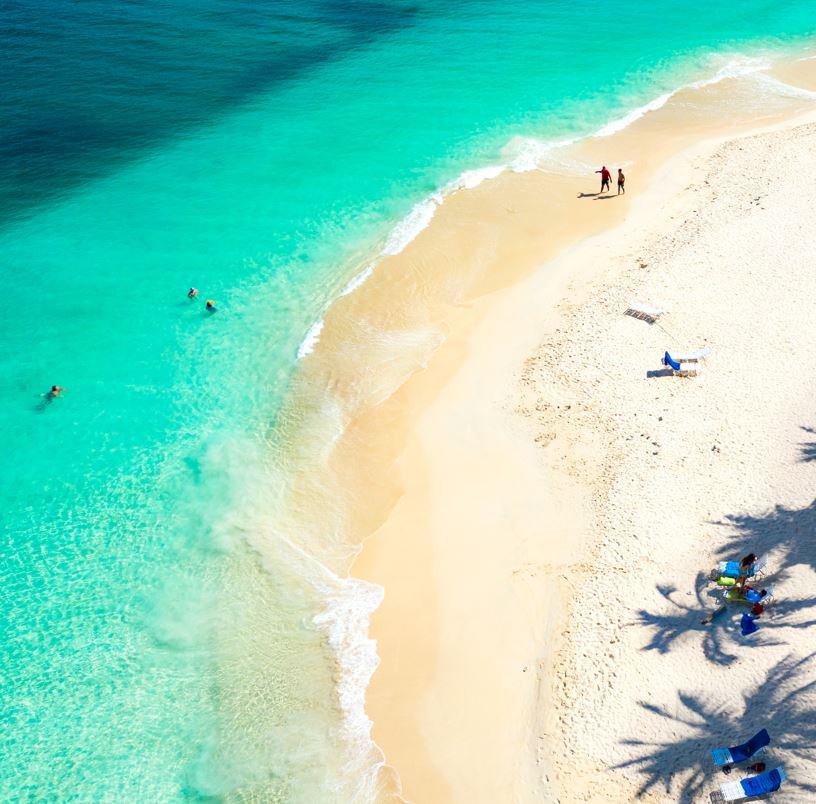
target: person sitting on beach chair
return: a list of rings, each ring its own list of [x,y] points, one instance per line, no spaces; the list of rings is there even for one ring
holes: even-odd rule
[[[713,571],[710,577],[721,586],[743,586],[748,578],[762,575],[768,561],[768,555],[764,554],[758,557],[754,553],[750,553],[739,560],[721,561]]]
[[[750,616],[755,619],[762,615],[769,600],[772,595],[772,587],[758,591],[749,586],[744,589],[732,588],[723,590],[723,602],[705,618],[701,620],[701,624],[708,625],[727,610],[729,603],[747,604],[751,606]]]

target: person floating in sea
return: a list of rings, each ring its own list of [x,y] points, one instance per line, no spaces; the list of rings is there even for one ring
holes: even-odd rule
[[[611,174],[606,166],[602,166],[602,169],[594,172],[601,174],[601,189],[599,194],[610,190],[611,182]]]
[[[618,195],[625,192],[625,176],[621,168],[618,169],[617,184],[617,191]]]
[[[47,395],[50,399],[54,399],[59,397],[61,393],[66,389],[57,385],[52,385],[50,390]]]
[[[206,307],[207,311],[212,313],[217,312],[217,308],[215,306],[214,302],[211,300],[207,300],[206,305]]]
[[[196,288],[192,287],[189,290],[187,295],[189,299],[195,299],[198,295],[198,291]]]

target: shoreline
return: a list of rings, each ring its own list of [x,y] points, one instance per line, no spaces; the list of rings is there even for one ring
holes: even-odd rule
[[[575,146],[575,159],[594,165],[601,150],[650,154],[628,172],[630,195],[611,211],[587,197],[576,226],[574,189],[589,184],[584,178],[535,173],[503,175],[472,190],[449,197],[429,226],[401,252],[383,261],[366,283],[327,312],[321,340],[311,358],[311,393],[358,397],[331,455],[332,484],[349,502],[348,529],[363,546],[351,574],[385,587],[385,601],[372,618],[371,633],[377,640],[381,663],[368,688],[366,710],[374,722],[373,738],[401,779],[408,800],[556,800],[550,782],[558,774],[549,761],[557,748],[540,735],[539,709],[555,712],[549,674],[557,651],[547,644],[562,626],[571,588],[566,572],[583,554],[594,514],[584,478],[593,460],[593,446],[556,439],[545,453],[536,445],[550,441],[550,432],[530,436],[514,417],[513,391],[519,367],[569,316],[557,303],[568,297],[573,308],[615,269],[573,264],[576,253],[642,213],[671,227],[661,196],[687,187],[691,174],[678,171],[659,190],[639,188],[674,151],[676,162],[757,127],[735,119],[725,126],[711,111],[728,99],[731,79],[706,88],[708,108],[695,117],[685,107],[679,120],[674,107],[688,101],[682,92],[617,135]],[[392,367],[391,343],[368,343],[372,332],[411,334],[409,345]],[[792,111],[766,115],[764,127],[784,126]],[[362,373],[368,385],[351,389],[345,379]],[[639,190],[632,194],[632,175],[638,176]],[[415,308],[419,288],[423,305]]]

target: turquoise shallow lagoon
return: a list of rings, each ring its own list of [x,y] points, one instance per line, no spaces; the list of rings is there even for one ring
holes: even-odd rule
[[[0,635],[0,800],[166,801],[232,798],[302,802],[370,800],[378,754],[369,741],[360,695],[375,660],[362,630],[379,591],[343,580],[342,534],[292,530],[280,506],[298,470],[298,445],[289,444],[279,413],[311,328],[326,306],[382,248],[398,249],[422,222],[408,217],[414,205],[468,170],[530,158],[523,145],[584,136],[678,86],[772,55],[805,49],[815,29],[811,3],[606,2],[332,2],[90,2],[10,1],[0,9],[0,112],[0,258],[4,313],[0,320]],[[43,394],[55,382],[68,390],[52,402]],[[205,298],[215,299],[219,312],[205,313]],[[201,289],[198,301],[185,298],[190,285]]]

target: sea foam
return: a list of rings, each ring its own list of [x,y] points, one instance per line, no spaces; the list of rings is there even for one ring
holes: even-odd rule
[[[501,150],[503,162],[464,171],[455,179],[413,206],[410,212],[390,230],[376,259],[350,280],[340,292],[337,298],[346,296],[358,289],[370,278],[381,258],[398,255],[431,224],[438,209],[450,195],[462,190],[471,190],[509,170],[518,173],[540,170],[546,163],[552,170],[577,175],[582,174],[590,167],[573,159],[558,159],[554,156],[558,151],[576,143],[584,137],[577,136],[555,140],[544,140],[533,137],[513,137]],[[816,97],[816,93],[788,85],[763,73],[772,63],[766,58],[736,55],[725,58],[725,62],[710,77],[683,84],[654,98],[618,118],[611,120],[587,136],[601,138],[611,136],[624,130],[646,115],[664,107],[668,101],[680,92],[689,89],[700,89],[717,84],[724,80],[756,74],[777,91],[786,94]],[[319,341],[324,322],[322,316],[309,330],[300,345],[297,354],[299,361],[312,352]]]
[[[297,353],[298,360],[301,360],[312,352],[319,341],[325,322],[322,317],[311,326],[306,335],[300,344]]]

